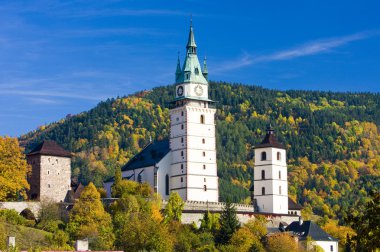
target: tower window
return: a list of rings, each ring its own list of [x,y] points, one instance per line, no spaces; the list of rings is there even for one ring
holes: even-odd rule
[[[142,183],[142,178],[141,174],[138,174],[138,182],[141,183]]]
[[[184,138],[182,136],[181,141],[182,144],[184,142]]]
[[[203,154],[204,158],[206,155],[206,153],[204,151]]]
[[[203,167],[204,171],[206,169],[206,165],[204,163]]]
[[[50,174],[50,171],[48,169],[47,174]]]
[[[181,152],[181,156],[183,157],[184,156],[184,152],[182,150]]]
[[[205,143],[205,139],[203,137],[202,142],[204,145]]]
[[[261,173],[261,179],[264,180],[265,178],[265,170],[262,170]]]
[[[181,182],[183,182],[183,177],[181,177]]]
[[[281,181],[281,171],[279,171],[279,178]]]
[[[266,154],[266,152],[262,152],[261,155],[261,160],[264,161],[267,159]]]
[[[262,195],[265,195],[265,187],[262,187]]]
[[[277,152],[277,160],[279,160],[280,162],[281,158],[281,153],[279,152]]]
[[[48,184],[48,188],[50,188],[50,184]]]
[[[181,116],[184,116],[184,112],[182,110],[181,112]]]
[[[181,165],[181,169],[183,170],[184,169],[184,165],[182,163]]]
[[[182,129],[184,129],[184,125],[182,123],[181,128]]]
[[[207,187],[208,186],[204,185],[204,191],[207,191]]]
[[[195,74],[198,75],[199,74],[199,70],[196,66],[195,70]]]
[[[279,186],[279,192],[280,196],[282,193],[281,190],[282,192],[281,187],[282,186]]]
[[[205,123],[205,120],[204,115],[201,115],[200,118],[200,123],[203,124]]]
[[[165,194],[168,195],[169,195],[169,176],[170,175],[166,174],[165,181]]]

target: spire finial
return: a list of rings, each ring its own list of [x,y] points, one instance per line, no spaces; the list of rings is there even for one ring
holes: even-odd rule
[[[268,122],[267,127],[267,134],[273,134],[274,130],[270,122],[269,124]]]
[[[192,14],[190,14],[190,26],[192,29],[192,21],[193,23],[192,18]]]

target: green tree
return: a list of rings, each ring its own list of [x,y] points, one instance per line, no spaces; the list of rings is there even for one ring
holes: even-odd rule
[[[166,223],[172,221],[181,221],[182,213],[184,207],[184,203],[182,199],[178,193],[176,192],[172,192],[169,197],[169,199],[166,206],[165,205],[164,215],[165,221]]]
[[[26,179],[30,168],[26,161],[25,156],[22,149],[20,148],[18,140],[16,138],[2,137],[0,135],[0,201],[8,201],[17,200],[20,196],[26,199],[27,197],[26,192],[29,188],[29,185]]]
[[[235,231],[240,227],[240,223],[237,217],[236,210],[234,206],[233,206],[231,202],[227,201],[225,204],[223,211],[221,214],[220,219],[220,229],[217,234],[216,238],[216,242],[219,244],[227,244],[230,240]]]
[[[356,236],[353,237],[353,239],[356,243],[356,249],[359,251],[376,251],[380,249],[380,192],[372,191],[370,195],[371,197],[369,201],[364,205],[358,206],[359,210],[357,216],[351,215],[347,216],[347,221],[356,232]]]
[[[112,223],[110,215],[106,212],[100,199],[100,195],[93,183],[90,183],[83,191],[79,199],[75,203],[70,215],[70,220],[67,227],[67,230],[73,239],[79,239],[88,238],[92,249],[111,249],[113,246],[114,239]]]
[[[207,210],[204,214],[202,219],[199,220],[201,221],[200,228],[198,228],[202,231],[214,232],[220,228],[219,219],[220,218],[219,214],[215,213],[216,214],[212,214],[208,211]]]

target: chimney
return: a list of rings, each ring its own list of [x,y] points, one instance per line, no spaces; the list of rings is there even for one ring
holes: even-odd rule
[[[299,218],[299,225],[301,226],[303,224],[303,220],[301,215]]]
[[[82,240],[77,240],[75,243],[75,250],[78,251],[89,251],[88,246],[89,248],[88,239],[84,239]]]

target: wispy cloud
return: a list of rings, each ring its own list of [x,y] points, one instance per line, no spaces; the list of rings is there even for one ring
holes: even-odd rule
[[[288,60],[296,58],[314,55],[324,53],[330,52],[334,49],[345,45],[351,42],[356,41],[363,40],[374,36],[378,36],[380,33],[379,31],[367,31],[345,36],[318,40],[303,44],[299,46],[285,50],[275,52],[271,54],[265,55],[258,55],[256,56],[251,54],[245,53],[239,59],[226,62],[220,65],[216,70],[216,72],[226,71],[240,68],[258,63]]]

